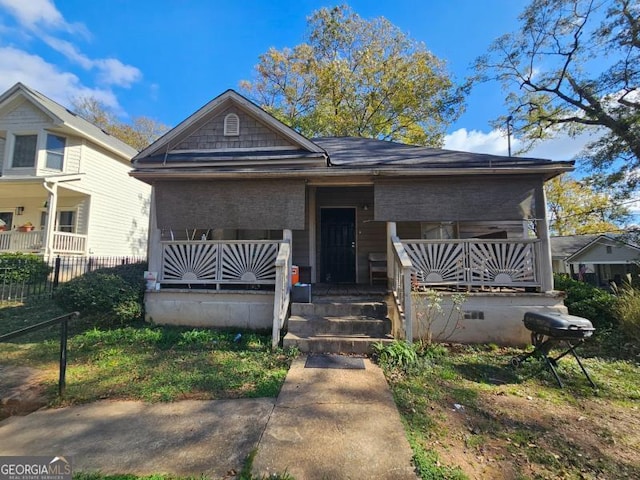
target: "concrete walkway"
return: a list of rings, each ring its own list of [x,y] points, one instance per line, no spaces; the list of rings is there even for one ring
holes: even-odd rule
[[[254,472],[260,476],[287,471],[296,479],[416,479],[411,462],[412,452],[405,435],[400,417],[381,368],[364,359],[365,369],[345,369],[305,368],[305,356],[293,362],[261,440],[254,464]]]
[[[365,359],[365,370],[304,368],[306,356],[293,362],[278,399],[256,399],[205,401],[183,401],[174,403],[152,404],[130,401],[103,401],[80,406],[41,410],[24,417],[12,417],[0,422],[0,455],[60,455],[72,457],[75,471],[100,471],[105,474],[130,473],[141,475],[160,473],[184,476],[205,476],[214,479],[235,478],[247,457],[257,446],[258,452],[254,462],[254,473],[258,476],[287,471],[297,479],[415,479],[411,465],[412,454],[386,381],[380,369]]]

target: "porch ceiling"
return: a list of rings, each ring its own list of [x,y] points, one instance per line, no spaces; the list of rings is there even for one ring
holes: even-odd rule
[[[48,197],[48,193],[43,186],[43,178],[15,179],[0,178],[0,198],[5,204],[8,199],[11,203],[19,203],[20,199],[36,198],[37,199],[44,199]],[[58,198],[82,198],[87,196],[83,194],[64,187],[65,183],[60,183],[58,190]]]

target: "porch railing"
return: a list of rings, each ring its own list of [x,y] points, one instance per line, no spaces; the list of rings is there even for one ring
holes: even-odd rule
[[[53,237],[53,252],[57,254],[58,253],[82,254],[86,253],[87,236],[83,235],[64,232],[54,232]]]
[[[19,231],[13,230],[0,232],[0,251],[11,252],[39,252],[42,248],[43,244],[44,232],[40,231],[21,232]]]
[[[393,252],[391,278],[392,283],[391,287],[404,329],[405,339],[410,344],[413,340],[412,309],[411,294],[412,278],[413,270],[411,261],[402,242],[396,237],[392,237]]]
[[[34,252],[39,253],[43,251],[44,247],[44,231],[40,230],[26,232],[22,232],[15,230],[0,232],[0,252]],[[77,254],[81,255],[86,254],[87,236],[78,234],[63,232],[54,232],[53,237],[53,254]]]
[[[276,277],[274,301],[274,306],[272,336],[272,349],[277,348],[280,340],[280,332],[284,325],[289,307],[290,301],[290,289],[292,261],[291,247],[289,242],[282,242],[275,262],[276,272]]]
[[[422,286],[453,285],[467,287],[537,287],[541,286],[538,273],[538,250],[539,240],[489,240],[465,239],[463,240],[403,240],[402,243],[413,266],[415,277],[414,281]]]
[[[276,285],[276,260],[281,241],[164,241],[162,245],[162,267],[160,280],[161,284],[206,285],[215,285],[218,289],[225,284]]]

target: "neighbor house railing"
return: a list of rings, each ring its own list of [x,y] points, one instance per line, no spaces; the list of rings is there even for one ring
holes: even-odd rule
[[[0,232],[0,252],[28,252],[41,253],[44,248],[44,231],[40,230],[26,232],[22,232],[15,230]],[[86,253],[87,236],[78,234],[63,232],[53,232],[52,247],[54,254],[73,254],[82,255]]]
[[[87,235],[83,235],[64,232],[54,232],[53,235],[53,246],[52,246],[54,254],[60,253],[75,254],[84,254],[86,251],[87,239]]]
[[[403,240],[402,243],[411,261],[415,275],[414,282],[421,286],[452,285],[466,287],[540,287],[538,271],[538,248],[539,240],[489,240],[466,239],[462,240]]]
[[[218,288],[225,284],[239,284],[274,285],[276,281],[276,268],[275,264],[279,249],[280,241],[203,241],[162,241],[162,265],[160,281],[162,284],[203,285],[214,285]]]
[[[410,343],[413,341],[412,306],[411,297],[411,293],[413,269],[411,261],[405,249],[403,244],[395,235],[392,239],[392,247],[393,254],[392,258],[391,281],[391,287],[404,330],[405,340]]]
[[[22,232],[15,230],[0,232],[0,251],[11,252],[39,252],[42,248],[43,245],[44,231],[39,231]]]
[[[272,336],[272,349],[277,348],[280,340],[280,333],[286,319],[290,302],[292,259],[291,245],[287,242],[280,243],[280,248],[275,262],[276,274]]]

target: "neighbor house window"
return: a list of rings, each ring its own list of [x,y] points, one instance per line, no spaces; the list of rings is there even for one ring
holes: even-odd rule
[[[47,152],[46,161],[46,168],[59,170],[63,170],[64,151],[66,143],[66,139],[60,136],[48,134],[46,148]]]
[[[13,154],[12,167],[17,168],[34,167],[35,165],[37,140],[37,135],[15,135],[14,149]]]
[[[58,226],[57,231],[71,233],[75,233],[75,211],[59,211],[58,214]]]
[[[0,212],[0,231],[6,230],[8,231],[12,229],[13,219],[13,212]]]

